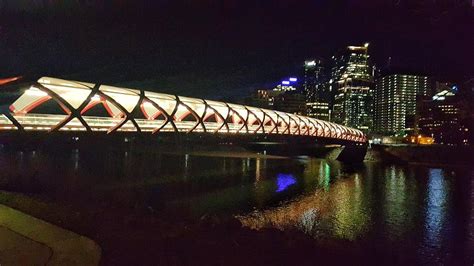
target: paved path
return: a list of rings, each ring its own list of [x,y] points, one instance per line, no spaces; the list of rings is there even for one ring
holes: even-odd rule
[[[4,266],[7,265],[98,265],[100,260],[101,252],[100,247],[92,240],[61,228],[6,206],[0,204],[0,265]]]

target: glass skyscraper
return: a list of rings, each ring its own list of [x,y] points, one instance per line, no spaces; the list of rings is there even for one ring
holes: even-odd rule
[[[361,46],[349,46],[343,51],[337,55],[332,57],[333,64],[329,89],[334,94],[334,100],[332,105],[333,113],[331,121],[362,130],[366,132],[372,130],[373,106],[373,97],[372,93],[373,87],[373,78],[372,69],[369,65],[368,44]]]
[[[330,117],[330,106],[331,96],[328,89],[328,76],[327,69],[322,60],[306,60],[304,66],[304,88],[306,107],[306,113],[308,116],[323,120],[329,121]]]

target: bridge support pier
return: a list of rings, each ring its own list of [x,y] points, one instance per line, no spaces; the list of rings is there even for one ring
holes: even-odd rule
[[[338,154],[337,160],[347,163],[359,163],[363,162],[364,159],[367,152],[367,144],[355,143],[353,144],[346,144],[343,148],[339,155]]]

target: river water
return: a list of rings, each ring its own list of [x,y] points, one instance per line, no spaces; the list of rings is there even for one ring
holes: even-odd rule
[[[86,206],[119,206],[123,208],[143,208],[167,219],[199,219],[204,216],[235,216],[246,226],[254,229],[275,228],[282,230],[298,230],[317,240],[324,239],[354,243],[416,258],[416,262],[434,263],[459,262],[470,266],[474,261],[474,171],[468,167],[434,167],[414,165],[399,165],[379,163],[366,163],[355,166],[345,165],[335,161],[306,157],[282,158],[257,158],[236,152],[205,154],[146,153],[115,151],[82,151],[77,149],[66,151],[9,151],[1,149],[0,157],[0,189],[33,195],[53,201]]]

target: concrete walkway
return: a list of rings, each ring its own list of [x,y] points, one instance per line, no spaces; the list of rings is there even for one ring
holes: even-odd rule
[[[11,265],[98,265],[101,257],[101,249],[95,242],[88,238],[84,237],[51,224],[6,206],[0,204],[0,266]]]

